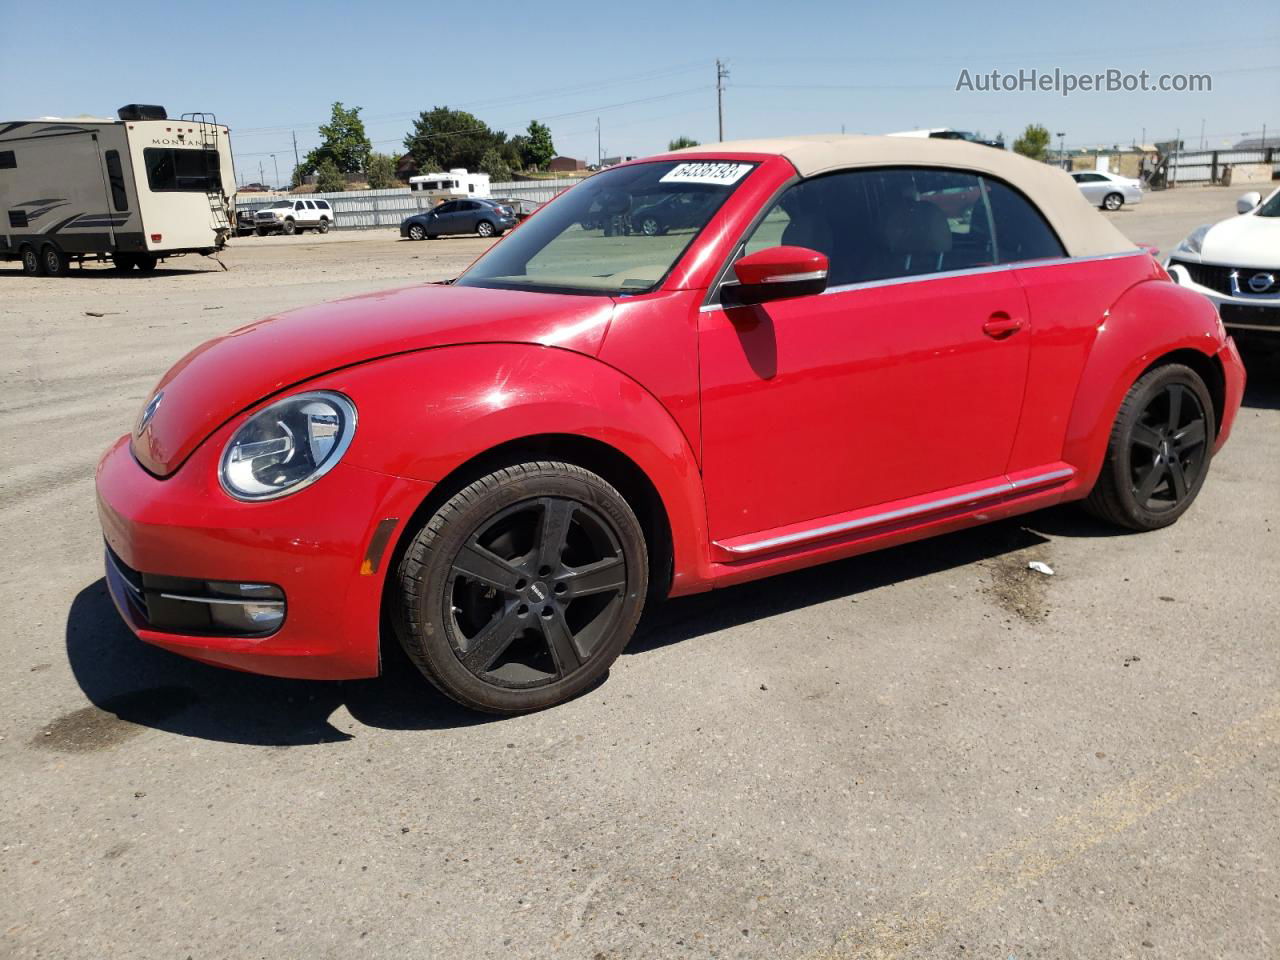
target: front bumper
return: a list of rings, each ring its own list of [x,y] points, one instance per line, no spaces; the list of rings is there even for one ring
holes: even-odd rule
[[[276,676],[328,680],[368,677],[378,675],[381,596],[395,542],[432,485],[340,463],[320,481],[293,495],[260,503],[243,503],[226,496],[216,480],[217,452],[225,439],[220,432],[200,447],[175,474],[160,480],[143,469],[130,452],[128,436],[117,441],[98,464],[96,481],[99,515],[108,548],[121,562],[106,577],[119,613],[141,640],[207,663]],[[269,584],[283,590],[288,612],[281,627],[267,636],[229,635],[156,629],[130,595],[128,583],[118,566],[153,577]]]
[[[1246,370],[1234,338],[1228,337],[1224,345],[1217,355],[1222,367],[1224,378],[1224,399],[1222,420],[1220,424],[1214,446],[1214,453],[1220,451],[1227,441],[1242,403],[1246,382]]]

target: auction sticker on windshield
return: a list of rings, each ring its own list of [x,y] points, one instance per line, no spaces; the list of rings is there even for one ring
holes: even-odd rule
[[[697,163],[681,163],[661,177],[659,183],[692,183],[722,185],[733,185],[752,168],[753,164],[704,162]]]

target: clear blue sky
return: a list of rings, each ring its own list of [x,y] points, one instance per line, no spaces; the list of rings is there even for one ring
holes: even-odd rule
[[[0,0],[0,120],[46,115],[111,114],[124,102],[161,103],[172,112],[210,110],[229,125],[242,181],[257,180],[260,160],[273,181],[270,153],[277,153],[282,179],[292,166],[292,130],[303,153],[317,142],[316,129],[335,99],[361,107],[375,149],[398,154],[413,115],[438,104],[467,109],[492,126],[516,134],[534,117],[549,123],[559,152],[594,161],[598,115],[606,154],[652,154],[680,133],[707,142],[716,140],[715,57],[728,61],[725,125],[727,138],[841,130],[876,133],[937,125],[1004,135],[1010,141],[1029,121],[1042,123],[1072,147],[1171,138],[1177,129],[1190,144],[1220,145],[1263,129],[1280,131],[1280,27],[1273,0],[1241,0],[1226,7],[1172,0],[1157,4],[900,2],[871,8],[844,0],[810,3],[475,3],[364,4],[275,0],[163,3]],[[1016,71],[1020,68],[1088,72],[1106,70],[1212,74],[1212,93],[984,93],[955,91],[960,72]]]

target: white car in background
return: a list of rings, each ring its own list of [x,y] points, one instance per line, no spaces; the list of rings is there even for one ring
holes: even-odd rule
[[[1143,195],[1142,181],[1102,171],[1077,171],[1070,174],[1085,197],[1095,206],[1111,211],[1119,210],[1125,203],[1134,204],[1141,202]]]
[[[1280,338],[1280,189],[1276,189],[1263,201],[1259,192],[1246,193],[1237,200],[1237,216],[1212,224],[1200,226],[1179,243],[1165,263],[1170,275],[1180,284],[1208,296],[1217,306],[1224,325],[1233,330],[1267,334]]]

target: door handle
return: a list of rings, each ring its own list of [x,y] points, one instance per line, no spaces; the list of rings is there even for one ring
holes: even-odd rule
[[[1014,318],[1002,312],[998,312],[991,315],[983,325],[984,334],[994,339],[1000,340],[1005,339],[1015,334],[1024,328],[1026,322],[1020,318]]]

